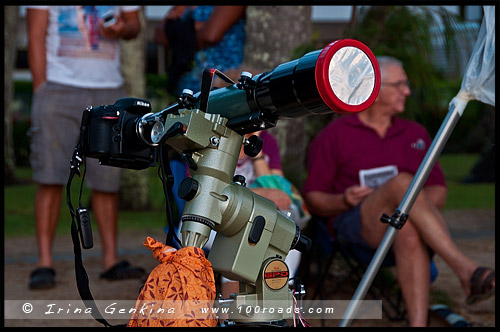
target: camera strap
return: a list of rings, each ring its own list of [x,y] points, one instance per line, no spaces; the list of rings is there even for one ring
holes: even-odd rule
[[[70,173],[66,188],[66,197],[72,220],[71,227],[71,234],[75,259],[75,273],[78,291],[81,298],[95,320],[107,327],[113,327],[124,326],[122,325],[118,325],[114,326],[108,323],[102,316],[97,307],[89,286],[89,279],[86,271],[83,265],[81,245],[79,236],[82,232],[80,221],[71,202],[71,184],[74,177],[76,175],[80,176],[80,166],[83,162],[84,169],[80,187],[79,202],[81,208],[81,199],[83,186],[85,175],[85,157],[82,150],[84,135],[89,117],[90,110],[86,109],[83,114],[80,137],[79,141],[76,146],[70,162],[71,166]]]
[[[168,130],[159,143],[159,150],[160,166],[158,170],[159,177],[162,182],[162,186],[166,202],[166,213],[168,228],[166,239],[166,244],[170,245],[180,249],[181,243],[175,232],[173,206],[173,195],[172,190],[174,179],[170,165],[170,162],[168,154],[168,149],[165,143],[167,139],[176,135],[184,133],[186,130],[185,126],[180,122],[175,122]]]
[[[75,174],[80,175],[79,165],[82,160],[85,164],[85,157],[82,158],[79,149],[79,145],[76,146],[71,163],[71,170],[67,185],[67,203],[69,207],[72,220],[71,227],[71,235],[73,243],[73,248],[75,260],[75,273],[78,292],[85,305],[90,311],[92,316],[95,320],[108,327],[111,326],[102,316],[98,309],[89,287],[89,279],[86,271],[83,265],[81,244],[80,243],[79,232],[81,232],[80,226],[77,222],[77,215],[71,203],[71,183]],[[83,187],[84,176],[83,175],[81,187]],[[80,199],[81,197],[81,190],[80,188]]]
[[[82,216],[79,212],[86,209],[82,209],[81,200],[86,168],[86,160],[84,146],[84,141],[87,128],[90,118],[90,112],[91,108],[87,108],[83,113],[79,139],[70,162],[71,165],[70,172],[66,188],[66,197],[72,220],[71,229],[71,234],[75,259],[75,272],[78,292],[81,298],[95,320],[107,327],[125,327],[125,325],[112,325],[104,319],[97,307],[89,286],[89,279],[86,271],[83,265],[82,254],[82,247],[88,249],[92,247],[93,243],[90,228],[90,221],[87,217],[87,223],[83,223]],[[167,235],[167,243],[174,244],[175,240],[180,246],[180,241],[175,233],[173,222],[173,209],[172,204],[173,196],[172,191],[173,177],[168,156],[168,150],[164,143],[167,138],[175,135],[184,133],[186,129],[182,123],[177,122],[169,129],[163,138],[160,145],[160,162],[159,175],[163,185],[164,194],[166,198],[166,212],[169,225],[169,229]],[[79,209],[75,210],[71,201],[71,187],[72,181],[75,175],[81,176],[80,165],[84,166],[79,195]]]

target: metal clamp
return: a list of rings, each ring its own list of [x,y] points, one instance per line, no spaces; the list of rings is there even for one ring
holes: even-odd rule
[[[396,209],[392,216],[390,217],[386,214],[384,212],[380,219],[382,223],[387,223],[399,230],[403,227],[407,220],[409,215],[407,214],[402,214],[400,210]]]

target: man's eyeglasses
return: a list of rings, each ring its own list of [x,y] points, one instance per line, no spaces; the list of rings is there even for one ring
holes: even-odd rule
[[[399,90],[401,90],[406,87],[410,88],[410,82],[407,80],[401,80],[403,81],[391,82],[382,82],[381,84],[389,85],[390,86],[394,87]]]

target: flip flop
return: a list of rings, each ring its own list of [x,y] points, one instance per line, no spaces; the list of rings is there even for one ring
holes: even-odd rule
[[[429,309],[432,316],[440,320],[444,323],[450,326],[455,327],[472,327],[471,323],[461,316],[455,313],[447,306],[443,304],[437,304],[430,307]]]
[[[55,287],[55,273],[54,269],[50,268],[41,267],[37,268],[31,273],[29,287],[31,289],[49,289]]]
[[[113,266],[105,272],[101,273],[100,278],[103,279],[112,280],[135,279],[141,278],[145,274],[145,270],[139,267],[131,267],[128,261],[121,261]]]
[[[485,267],[478,267],[473,273],[470,280],[470,286],[471,292],[469,296],[467,297],[466,302],[469,305],[474,304],[480,301],[488,298],[494,294],[495,288],[492,283],[495,278],[495,271],[489,268]],[[483,277],[486,271],[490,271],[484,279]]]

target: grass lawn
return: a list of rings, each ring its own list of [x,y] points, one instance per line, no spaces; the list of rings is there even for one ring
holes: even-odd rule
[[[441,156],[440,161],[445,172],[448,186],[448,200],[445,209],[482,209],[495,208],[495,183],[466,184],[460,182],[466,176],[477,160],[478,155],[458,154],[446,154]],[[33,205],[36,187],[31,181],[26,184],[4,187],[4,228],[5,236],[28,235],[35,234],[33,211]],[[157,175],[157,168],[149,168],[152,204],[153,208],[148,211],[120,211],[119,218],[119,229],[162,229],[166,224],[164,198],[160,180]],[[59,222],[57,230],[58,234],[70,234],[70,228],[71,220],[64,190]],[[77,206],[80,183],[79,178],[75,177],[72,186],[72,205]],[[30,181],[31,177],[31,168],[20,168],[16,170],[16,178]],[[82,204],[87,206],[90,194],[88,189],[84,187],[82,199]],[[98,229],[94,221],[93,229]],[[92,213],[91,219],[94,220]]]
[[[27,235],[35,235],[34,220],[34,199],[36,191],[36,185],[31,180],[31,168],[20,168],[16,170],[16,177],[21,180],[27,180],[28,184],[10,186],[4,187],[4,236]],[[162,229],[166,224],[164,197],[161,184],[157,174],[157,168],[149,169],[151,192],[151,201],[153,208],[147,211],[120,211],[119,216],[119,229]],[[59,220],[57,231],[58,234],[70,234],[71,217],[66,201],[66,189],[64,187]],[[80,178],[75,176],[71,188],[71,196],[73,207],[77,208],[80,188]],[[84,186],[82,193],[82,205],[88,206],[90,198],[90,190]],[[97,225],[94,216],[91,211],[90,215],[92,222],[92,229],[97,231]]]
[[[448,190],[447,204],[444,209],[486,209],[495,207],[495,183],[479,183],[469,184],[461,182],[473,167],[480,155],[460,154],[445,154],[440,157],[441,165],[445,174]]]

